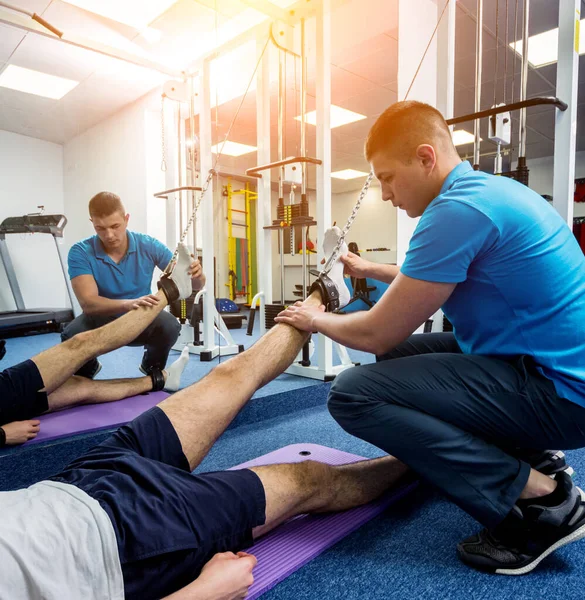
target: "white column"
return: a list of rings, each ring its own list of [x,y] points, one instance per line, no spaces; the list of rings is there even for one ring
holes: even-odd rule
[[[454,82],[455,60],[455,34],[456,0],[448,0],[448,5],[437,32],[437,107],[446,119],[452,118],[454,114]],[[440,309],[433,317],[433,332],[443,331],[443,313]],[[453,125],[449,128],[453,131]]]
[[[271,241],[272,231],[262,229],[266,226],[271,225],[271,170],[262,172],[262,178],[258,182],[257,190],[258,194],[256,215],[257,273],[258,291],[264,292],[266,304],[271,304],[273,295],[272,284],[272,246]],[[265,51],[261,64],[257,72],[256,100],[257,114],[257,164],[261,165],[271,163],[270,136],[270,56],[271,44],[269,44]],[[257,53],[259,58],[264,49],[266,39],[260,39],[257,43]]]
[[[554,159],[553,205],[571,228],[573,224],[575,160],[577,124],[577,101],[579,56],[578,52],[580,16],[580,0],[560,0],[559,5],[559,31],[556,93],[557,97],[567,103],[568,107],[566,111],[556,111]]]
[[[175,112],[175,102],[165,98],[164,105],[165,154],[166,170],[164,174],[165,184],[165,189],[172,189],[178,187],[178,158],[177,135],[177,122]],[[174,252],[179,238],[178,233],[178,197],[174,194],[170,194],[166,200],[166,245]]]
[[[197,217],[202,223],[202,237],[201,244],[203,255],[203,268],[206,278],[206,291],[203,303],[204,309],[203,338],[207,347],[214,346],[214,318],[215,300],[214,296],[215,284],[214,255],[213,222],[213,179],[206,193],[201,202]],[[205,182],[213,164],[212,160],[211,143],[212,139],[210,73],[210,60],[204,60],[200,71],[201,83],[200,93],[201,101],[201,109],[199,115],[200,137],[200,164],[201,172],[200,181]]]
[[[325,230],[331,227],[331,141],[330,118],[331,92],[331,22],[330,17],[331,5],[330,0],[322,0],[316,19],[316,117],[317,121],[316,142],[317,157],[322,161],[322,165],[317,167],[316,206],[316,212],[318,244],[318,254],[317,259],[318,265],[323,257],[322,246]],[[327,371],[332,364],[332,341],[320,334],[318,345],[318,367]]]
[[[455,30],[456,8],[456,0],[448,0],[448,6],[446,10],[437,32],[437,108],[443,115],[447,119],[452,118],[454,109],[454,82],[455,60]]]
[[[438,17],[438,6],[433,0],[398,0],[398,100],[404,99],[436,25]],[[429,49],[408,96],[407,100],[418,100],[436,106],[437,102],[437,42],[435,38]],[[398,209],[397,218],[397,261],[399,265],[403,263],[409,243],[418,221],[407,216],[404,211]]]

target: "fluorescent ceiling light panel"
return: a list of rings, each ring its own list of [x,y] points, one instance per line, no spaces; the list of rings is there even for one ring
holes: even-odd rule
[[[330,111],[330,127],[333,128],[339,127],[343,125],[355,122],[366,118],[366,116],[331,104]],[[306,122],[312,125],[316,125],[316,110],[305,114]],[[301,117],[297,116],[295,119],[300,121]]]
[[[331,173],[331,177],[336,179],[347,180],[354,179],[362,177],[367,177],[368,173],[353,169],[345,169],[338,171]]]
[[[256,147],[238,143],[229,141],[226,141],[225,144],[221,143],[217,144],[212,147],[212,152],[218,154],[220,151],[222,155],[226,155],[236,157],[257,151]]]
[[[146,27],[140,34],[148,43],[153,44],[160,42],[162,36],[162,32],[156,28]]]
[[[452,136],[453,142],[455,146],[465,145],[466,144],[473,143],[475,139],[474,134],[462,129],[453,131]],[[480,141],[484,141],[481,139],[480,137]]]
[[[62,0],[68,3],[90,12],[127,25],[142,30],[158,17],[177,1],[175,0]]]
[[[3,87],[27,93],[58,100],[60,99],[79,84],[79,82],[20,67],[13,65],[8,65],[0,76],[0,87]]]
[[[557,62],[558,58],[558,38],[559,30],[556,28],[551,30],[529,37],[528,54],[528,61],[535,69],[544,66]],[[521,39],[508,45],[521,56],[523,55],[523,43]],[[585,36],[580,36],[579,43],[579,54],[585,54]],[[585,19],[580,22],[581,31],[585,26]]]

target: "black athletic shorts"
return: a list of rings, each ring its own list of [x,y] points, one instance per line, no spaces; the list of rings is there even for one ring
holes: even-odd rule
[[[116,535],[124,582],[126,599],[157,600],[187,585],[197,577],[205,563],[217,552],[238,551],[253,544],[252,528],[264,524],[266,502],[264,488],[258,476],[248,469],[192,475],[174,428],[163,411],[155,406],[118,430],[106,440],[72,463],[53,480],[77,486],[100,503],[112,521]]]
[[[0,426],[15,421],[33,418],[40,415],[48,410],[48,398],[46,392],[42,391],[44,384],[36,364],[30,359],[0,372]]]

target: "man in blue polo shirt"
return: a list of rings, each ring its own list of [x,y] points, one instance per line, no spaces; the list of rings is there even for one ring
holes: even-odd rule
[[[526,574],[556,548],[585,536],[585,494],[573,484],[563,455],[548,448],[576,449],[585,446],[585,260],[574,236],[557,212],[540,196],[516,181],[479,172],[460,160],[443,117],[433,107],[417,102],[400,102],[387,109],[372,127],[366,142],[366,157],[381,185],[382,199],[420,219],[402,266],[374,265],[350,253],[342,259],[350,276],[375,278],[392,284],[371,311],[341,316],[305,306],[292,306],[275,319],[308,331],[317,331],[344,345],[376,353],[379,362],[342,372],[331,387],[329,411],[346,430],[396,456],[439,488],[486,528],[457,545],[459,556],[467,565],[499,574]],[[453,333],[410,335],[441,307],[453,325]]]
[[[83,312],[66,327],[61,337],[64,341],[83,331],[95,329],[138,307],[157,305],[157,296],[151,293],[151,284],[155,266],[164,271],[172,257],[172,252],[157,240],[147,235],[127,230],[129,217],[119,197],[111,192],[100,192],[89,201],[89,213],[96,235],[77,243],[70,249],[68,259],[69,274],[72,286]],[[164,369],[169,353],[180,332],[180,325],[175,317],[163,310],[150,326],[139,335],[131,345],[146,347],[140,368],[144,374],[148,374],[154,369]],[[199,261],[195,259],[189,267],[194,290],[200,290],[205,284],[205,278]],[[102,367],[97,359],[93,359],[78,370],[77,374],[93,379]]]

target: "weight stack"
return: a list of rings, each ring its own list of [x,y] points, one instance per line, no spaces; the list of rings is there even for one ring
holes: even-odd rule
[[[272,328],[276,324],[274,320],[276,316],[286,308],[286,306],[281,304],[266,304],[265,307],[265,325],[267,330]]]

